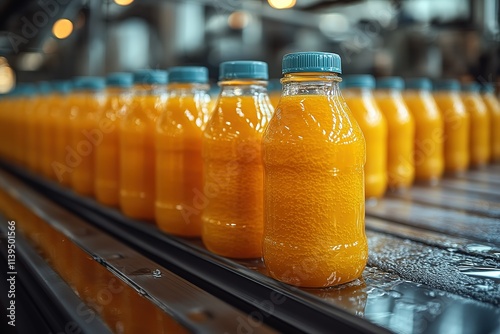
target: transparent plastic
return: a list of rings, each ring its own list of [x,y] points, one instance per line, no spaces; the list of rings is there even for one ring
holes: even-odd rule
[[[159,228],[169,233],[186,237],[200,237],[202,230],[201,216],[202,210],[197,207],[200,195],[203,191],[203,174],[202,145],[203,131],[209,116],[208,107],[210,100],[208,93],[209,86],[205,84],[172,83],[168,87],[168,98],[165,109],[158,120],[156,128],[156,188],[155,219]]]
[[[276,279],[289,284],[305,287],[325,287],[348,282],[360,277],[366,264],[368,252],[364,221],[365,208],[364,183],[364,167],[366,156],[365,142],[361,129],[341,96],[338,84],[340,79],[336,74],[318,73],[293,73],[284,75],[282,96],[263,138],[263,157],[265,173],[264,186],[265,223],[263,249],[264,260],[271,276]]]
[[[220,255],[233,258],[260,258],[262,254],[263,218],[263,169],[261,151],[261,141],[264,130],[272,115],[273,110],[268,97],[265,81],[245,80],[220,81],[221,92],[213,112],[204,131],[203,146],[204,180],[204,197],[198,201],[199,208],[203,210],[202,219],[203,224],[202,237],[205,246],[211,251]]]

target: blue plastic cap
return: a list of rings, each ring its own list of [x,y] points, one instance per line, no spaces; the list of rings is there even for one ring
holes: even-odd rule
[[[375,80],[373,76],[371,75],[365,75],[359,74],[361,75],[348,75],[344,77],[341,83],[341,87],[344,88],[367,88],[371,89],[375,88]]]
[[[480,86],[478,83],[474,82],[470,82],[462,85],[462,90],[468,92],[478,93],[480,90]]]
[[[268,67],[267,63],[260,61],[228,61],[220,64],[219,71],[219,80],[236,79],[253,79],[268,80]]]
[[[495,91],[495,87],[493,83],[486,83],[481,87],[481,91],[484,93],[494,93]]]
[[[66,94],[70,92],[72,87],[72,85],[70,81],[69,81],[57,80],[59,81],[55,81],[52,83],[54,91],[55,91],[62,94]]]
[[[169,69],[169,82],[186,83],[208,83],[208,70],[206,67],[196,66],[180,66],[178,67],[173,67]]]
[[[92,90],[97,91],[101,90],[105,88],[105,82],[104,78],[99,77],[83,76],[82,77],[78,77],[74,78],[73,82],[73,86],[75,90]]]
[[[107,75],[106,80],[106,85],[109,87],[130,88],[132,86],[133,82],[133,76],[131,73],[121,72],[114,72],[116,73],[111,73]]]
[[[376,84],[376,88],[379,89],[386,89],[403,90],[404,88],[404,82],[402,78],[400,77],[385,77],[377,79]]]
[[[451,79],[444,79],[440,80],[436,80],[433,85],[435,91],[459,91],[460,89],[460,84],[457,80]]]
[[[298,52],[296,53],[291,53],[284,56],[282,62],[282,74],[304,72],[325,72],[342,73],[341,68],[341,59],[339,55],[334,53],[320,52]]]
[[[412,78],[406,80],[406,89],[427,90],[432,90],[432,83],[430,79],[426,78]]]
[[[155,84],[160,85],[164,85],[168,83],[168,75],[167,71],[161,70],[143,69],[145,70],[139,70],[133,73],[133,82],[136,84],[149,84],[153,85]]]
[[[42,81],[38,83],[38,90],[39,94],[44,95],[50,94],[50,93],[52,89],[51,84],[47,81]]]
[[[270,79],[268,83],[268,90],[271,91],[281,91],[282,87],[280,80],[281,79]]]
[[[32,97],[37,94],[37,89],[36,85],[31,83],[28,83],[24,85],[24,95],[27,96]]]

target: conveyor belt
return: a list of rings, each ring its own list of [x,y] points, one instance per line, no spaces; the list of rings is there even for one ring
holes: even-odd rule
[[[365,271],[362,279],[343,286],[326,289],[297,289],[275,281],[266,276],[265,267],[261,261],[238,262],[225,259],[207,252],[199,241],[186,240],[165,235],[154,226],[128,219],[116,210],[101,206],[92,199],[79,197],[70,191],[20,170],[4,164],[7,169],[87,220],[130,245],[149,257],[204,289],[248,312],[252,305],[271,319],[276,319],[308,332],[332,329],[376,332],[381,330],[370,322],[398,332],[413,333],[430,333],[455,326],[458,316],[466,333],[500,332],[500,286],[498,282],[500,267],[499,256],[498,221],[486,210],[480,215],[445,208],[433,203],[418,203],[399,198],[386,198],[367,210],[367,226],[370,249],[369,265]],[[285,297],[285,303],[274,305],[271,312],[258,303],[269,299],[273,292]],[[492,193],[473,191],[474,196],[490,198]]]

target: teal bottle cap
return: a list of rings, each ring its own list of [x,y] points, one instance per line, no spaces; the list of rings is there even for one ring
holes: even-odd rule
[[[162,70],[142,69],[144,70],[139,70],[133,73],[133,82],[136,84],[152,84],[163,85],[168,83],[168,75],[167,71]]]
[[[462,90],[466,92],[470,92],[477,93],[479,92],[481,87],[480,86],[478,83],[474,82],[470,82],[462,85]]]
[[[50,82],[46,81],[40,81],[38,84],[38,91],[40,95],[45,95],[50,94],[52,90],[52,86],[51,86]]]
[[[267,63],[260,61],[228,61],[220,64],[219,73],[219,80],[243,79],[247,79],[268,80],[268,67]]]
[[[100,77],[86,76],[81,76],[79,77],[75,77],[73,81],[73,86],[75,90],[90,90],[97,91],[101,90],[105,88],[105,82],[104,78]]]
[[[133,82],[133,77],[132,73],[120,72],[113,72],[115,73],[111,73],[106,76],[106,84],[108,87],[129,88],[132,86]]]
[[[61,80],[57,80],[52,83],[54,91],[55,91],[62,94],[66,94],[70,92],[72,87],[71,82],[69,81]]]
[[[377,79],[376,84],[376,88],[379,89],[384,89],[403,90],[404,88],[404,82],[402,78],[400,77],[385,77]]]
[[[203,84],[208,82],[208,70],[206,67],[196,66],[181,66],[177,67],[173,67],[169,69],[169,82],[186,83],[203,83]]]
[[[493,83],[486,83],[481,87],[481,91],[484,93],[494,93],[495,91],[495,87]]]
[[[406,89],[427,90],[429,91],[432,90],[432,83],[430,79],[426,78],[411,78],[406,80],[405,85],[406,83]]]
[[[437,80],[435,81],[433,86],[435,91],[459,91],[460,89],[460,84],[457,80],[453,79],[440,79],[442,80]]]
[[[282,74],[305,72],[325,72],[342,73],[341,68],[341,59],[339,55],[334,53],[320,52],[298,52],[296,53],[291,53],[284,56],[282,62]]]
[[[371,75],[357,74],[359,75],[348,75],[344,77],[343,76],[342,84],[342,88],[366,88],[371,89],[375,88],[375,80],[373,76]]]

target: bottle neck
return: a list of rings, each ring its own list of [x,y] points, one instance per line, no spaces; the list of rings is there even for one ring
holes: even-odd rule
[[[223,97],[248,96],[258,96],[263,94],[267,95],[267,81],[257,80],[230,80],[220,81],[219,85],[221,88],[220,96]]]
[[[328,95],[332,96],[340,94],[339,83],[341,82],[341,78],[336,73],[322,72],[304,72],[302,73],[291,73],[285,74],[281,81],[283,85],[282,96],[297,95]]]
[[[207,94],[209,88],[209,84],[193,83],[172,83],[168,85],[168,92],[170,97],[181,96],[193,96],[203,94]]]
[[[165,85],[157,84],[144,84],[140,83],[142,84],[135,84],[133,88],[134,92],[134,94],[139,96],[154,95],[160,95],[165,93],[166,89]]]

